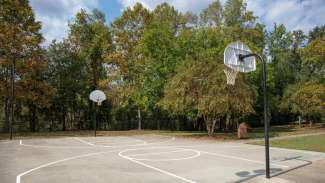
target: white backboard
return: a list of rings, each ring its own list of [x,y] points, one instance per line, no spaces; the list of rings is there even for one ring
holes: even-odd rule
[[[91,100],[97,103],[101,103],[102,101],[106,100],[106,96],[104,92],[100,90],[95,90],[91,92],[89,97],[90,99]]]
[[[241,61],[239,58],[239,55],[246,55],[252,53],[250,49],[243,43],[238,41],[239,42],[234,42],[229,44],[226,48],[224,52],[224,64],[228,67],[239,72],[248,72],[255,71],[256,69],[256,62],[255,57],[249,57],[245,58]]]

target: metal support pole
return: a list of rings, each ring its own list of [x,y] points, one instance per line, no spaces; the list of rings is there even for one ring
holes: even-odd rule
[[[239,59],[242,60],[245,58],[253,56],[258,58],[260,61],[262,65],[262,80],[263,96],[264,120],[264,128],[265,146],[265,158],[266,174],[266,178],[270,179],[270,164],[269,145],[269,124],[267,112],[267,97],[266,74],[266,63],[263,58],[259,55],[254,53],[250,54],[244,55],[239,55]]]
[[[94,109],[93,116],[94,130],[94,135],[96,138],[97,125],[96,112],[97,112],[96,108],[96,104],[94,102]]]
[[[266,63],[260,58],[262,62],[262,73],[263,85],[263,89],[264,111],[264,118],[265,138],[265,149],[266,167],[266,178],[270,179],[270,171],[269,148],[269,123],[267,113],[267,96],[266,79]]]
[[[141,130],[141,111],[139,107],[137,111],[138,113],[138,130]]]
[[[9,127],[10,139],[11,141],[13,136],[13,132],[14,114],[14,109],[15,101],[14,103],[15,97],[15,65],[16,59],[14,56],[12,59],[12,62],[10,70],[10,81],[11,85],[10,92],[10,106],[9,112],[10,110],[9,119]]]

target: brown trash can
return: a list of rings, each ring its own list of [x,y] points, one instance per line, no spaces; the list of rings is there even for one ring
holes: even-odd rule
[[[248,138],[248,126],[244,121],[242,124],[241,122],[238,128],[238,137],[239,139]]]

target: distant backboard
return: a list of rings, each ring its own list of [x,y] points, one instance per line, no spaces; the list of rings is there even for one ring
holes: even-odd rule
[[[91,100],[95,102],[99,105],[105,100],[106,100],[106,96],[104,92],[100,90],[95,90],[91,92],[89,97],[90,99]]]

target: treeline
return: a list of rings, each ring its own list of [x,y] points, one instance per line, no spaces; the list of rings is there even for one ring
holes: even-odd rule
[[[324,75],[325,51],[325,26],[316,27],[307,35],[301,30],[289,31],[282,25],[274,24],[273,30],[267,30],[264,25],[258,22],[254,13],[248,10],[243,0],[227,0],[223,6],[218,0],[211,4],[198,15],[191,13],[181,13],[167,3],[163,3],[151,11],[139,3],[123,11],[121,15],[107,26],[104,14],[96,9],[91,12],[80,10],[69,25],[68,36],[61,41],[54,41],[46,47],[41,46],[43,38],[40,32],[42,22],[37,22],[28,0],[0,0],[0,72],[1,122],[3,131],[8,131],[11,108],[14,104],[14,131],[31,131],[93,129],[92,116],[96,109],[89,99],[89,93],[95,89],[103,90],[108,98],[97,110],[98,129],[107,130],[125,130],[141,128],[146,129],[195,130],[207,130],[210,135],[215,129],[224,130],[234,130],[240,122],[246,122],[252,126],[262,125],[262,102],[260,64],[255,72],[238,75],[234,87],[226,85],[226,78],[223,72],[223,51],[230,42],[239,40],[245,43],[254,51],[264,56],[266,44],[271,57],[267,65],[269,116],[272,124],[282,124],[297,120],[298,115],[308,122],[324,121],[325,95]],[[15,102],[11,104],[10,91],[12,84],[9,73],[15,62]]]

